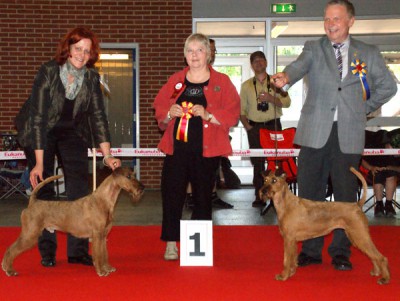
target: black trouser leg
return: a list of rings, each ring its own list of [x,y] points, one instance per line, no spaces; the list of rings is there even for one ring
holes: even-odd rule
[[[38,247],[40,254],[42,258],[54,258],[56,255],[57,244],[57,240],[56,233],[43,230],[42,234],[38,240]],[[43,163],[44,163],[43,177],[44,179],[54,175],[54,164],[56,152],[55,139],[49,139],[47,147],[44,151]],[[37,197],[42,200],[55,200],[54,183],[52,182],[47,184],[38,191]],[[24,150],[26,155],[29,169],[30,171],[36,164],[36,160],[34,150],[30,148],[27,148]]]
[[[201,220],[210,220],[212,217],[212,206],[210,196],[215,183],[215,179],[220,157],[206,158],[199,154],[177,152],[173,155],[167,155],[164,161],[161,184],[163,209],[163,215],[161,239],[165,241],[180,241],[180,221],[182,217],[182,211],[186,195],[186,190],[188,182],[192,183],[194,205],[192,219]]]
[[[201,156],[197,156],[192,160],[195,161],[193,168],[191,168],[191,174],[193,194],[194,206],[191,218],[193,220],[212,220],[212,202],[211,195],[215,184],[216,178],[216,172],[218,168],[220,161],[220,157],[205,158]]]
[[[76,135],[70,134],[59,139],[58,144],[58,149],[62,163],[65,180],[66,193],[68,201],[73,201],[87,195],[89,191],[88,186],[89,169],[88,162],[88,146]],[[67,257],[80,257],[88,254],[89,248],[89,244],[88,239],[77,238],[69,234],[68,233],[67,242]]]
[[[182,211],[186,195],[186,189],[189,181],[188,176],[188,171],[186,167],[186,162],[184,162],[184,158],[180,158],[180,156],[174,155],[167,155],[164,160],[162,172],[161,185],[163,215],[161,239],[165,241],[179,241],[180,237],[180,221],[182,217]]]
[[[325,201],[326,186],[329,173],[327,166],[325,164],[324,156],[323,152],[318,149],[314,149],[305,147],[302,147],[298,159],[298,173],[297,178],[299,190],[299,197],[300,197],[316,201]],[[302,248],[302,252],[314,258],[319,259],[321,258],[321,254],[324,242],[324,237],[319,237],[303,241]]]
[[[88,194],[88,146],[73,132],[69,131],[55,136],[53,132],[49,132],[47,145],[44,151],[44,170],[43,177],[45,178],[54,175],[54,160],[57,153],[60,161],[63,166],[67,199],[68,201],[72,201]],[[56,234],[44,230],[38,241],[38,247],[42,258],[49,257],[55,257],[57,246]],[[67,243],[67,257],[78,257],[87,254],[89,248],[88,239],[79,239],[68,234]],[[42,188],[38,194],[38,198],[46,200],[54,200],[54,183],[49,183]],[[34,152],[32,149],[26,149],[25,152],[27,156],[29,169],[32,169],[36,163]]]
[[[299,196],[312,200],[319,201],[325,201],[326,189],[329,175],[331,175],[334,196],[335,202],[346,201],[357,201],[357,177],[349,170],[351,165],[357,169],[362,155],[341,153],[337,129],[337,124],[334,122],[330,136],[325,146],[320,149],[315,149],[304,147],[301,148],[299,158],[299,165],[297,178],[299,186]],[[350,242],[342,229],[338,229],[334,231],[333,240],[328,249],[329,254],[333,257],[339,255],[350,256]],[[317,238],[304,241],[303,244],[302,252],[314,258],[321,258],[321,253],[324,242],[324,237],[317,237]]]
[[[337,131],[337,125],[335,122],[329,138],[324,148],[316,149],[306,147],[302,147],[299,156],[298,176],[299,192],[299,196],[308,199],[318,201],[325,201],[326,188],[329,175],[331,175],[333,190],[335,201],[357,201],[357,181],[356,176],[351,173],[349,169],[351,165],[357,169],[362,155],[348,154],[343,154],[340,150]],[[350,256],[350,242],[342,229],[338,229],[334,231],[333,241],[328,250],[329,254],[333,257],[339,255]],[[325,237],[318,237],[318,238],[307,240],[303,242],[302,252],[314,258],[321,258],[321,254]]]
[[[357,202],[357,198],[358,184],[356,176],[348,169],[352,165],[357,171],[359,166],[361,158],[361,155],[351,154],[344,154],[340,152],[335,158],[335,164],[333,164],[331,174],[334,198],[336,202]],[[351,243],[348,238],[343,229],[335,229],[332,242],[328,248],[328,252],[332,258],[338,255],[343,255],[347,257],[351,255],[350,249]]]

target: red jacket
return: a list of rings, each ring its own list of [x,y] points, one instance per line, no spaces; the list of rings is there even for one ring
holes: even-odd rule
[[[240,112],[240,98],[234,86],[227,75],[217,72],[209,65],[210,73],[209,85],[204,87],[204,93],[207,100],[207,111],[213,114],[215,118],[219,121],[220,125],[214,124],[203,120],[203,157],[227,156],[231,154],[232,150],[229,137],[229,129],[238,123]],[[176,103],[177,99],[184,90],[184,88],[180,90],[176,89],[178,83],[183,84],[189,67],[186,68],[172,75],[161,89],[155,99],[153,106],[155,110],[155,117],[161,130],[165,131],[158,146],[159,149],[166,154],[172,155],[174,150],[173,134],[175,119],[165,124],[164,121],[171,106]]]

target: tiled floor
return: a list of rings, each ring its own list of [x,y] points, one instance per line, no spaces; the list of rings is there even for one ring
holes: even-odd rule
[[[234,205],[234,209],[214,209],[213,216],[213,221],[215,225],[274,225],[277,224],[275,210],[270,210],[265,216],[260,216],[260,208],[252,208],[251,204],[254,199],[254,189],[243,188],[236,190],[222,190],[218,191],[218,195],[225,201]],[[127,194],[123,191],[119,198],[116,209],[114,221],[114,225],[160,225],[162,218],[161,198],[160,191],[156,190],[145,191],[143,199],[138,204],[132,204]],[[27,199],[19,195],[14,195],[6,199],[0,200],[0,226],[16,226],[20,225],[19,217],[22,209],[26,207],[28,203]],[[391,225],[400,226],[400,213],[398,209],[396,218],[374,218],[372,209],[366,213],[370,225]],[[183,214],[183,219],[190,219],[191,210],[185,208]],[[372,192],[369,188],[368,196],[372,196]],[[365,205],[370,205],[371,201]],[[400,199],[398,194],[397,200]]]

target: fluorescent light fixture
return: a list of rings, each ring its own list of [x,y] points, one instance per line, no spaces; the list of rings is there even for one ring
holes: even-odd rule
[[[273,22],[272,25],[271,36],[272,38],[276,38],[285,31],[288,27],[288,22]]]
[[[129,59],[129,55],[127,54],[100,54],[100,60],[127,60]]]

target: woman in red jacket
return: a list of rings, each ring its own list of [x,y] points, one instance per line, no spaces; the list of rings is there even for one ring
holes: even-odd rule
[[[210,64],[211,55],[209,39],[203,34],[192,34],[187,38],[184,48],[184,54],[188,67],[172,75],[159,92],[154,101],[155,115],[160,129],[165,132],[158,146],[160,150],[166,154],[163,168],[161,185],[163,204],[163,217],[161,239],[168,243],[164,257],[167,260],[178,260],[178,252],[176,243],[180,238],[180,223],[188,182],[192,183],[194,206],[191,219],[200,220],[212,220],[212,206],[210,197],[215,181],[216,171],[219,165],[220,156],[229,156],[232,151],[229,136],[229,129],[238,123],[240,111],[240,98],[234,86],[228,76],[214,70]]]

